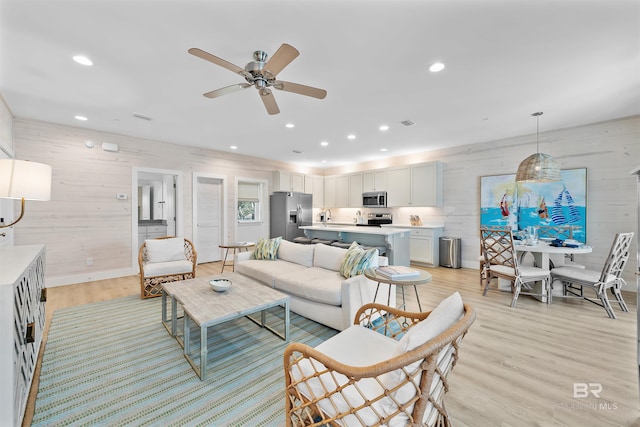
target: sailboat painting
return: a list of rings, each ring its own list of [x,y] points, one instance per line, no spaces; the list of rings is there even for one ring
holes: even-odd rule
[[[514,231],[523,230],[528,226],[550,226],[571,229],[572,238],[586,243],[586,191],[587,181],[586,168],[561,170],[561,181],[542,183],[515,183],[515,175],[505,175],[481,177],[481,225],[510,225]],[[503,201],[507,203],[508,214],[505,218]]]

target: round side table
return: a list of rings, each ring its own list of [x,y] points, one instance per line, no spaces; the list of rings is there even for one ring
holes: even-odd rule
[[[416,269],[419,273],[419,276],[404,278],[391,278],[377,273],[375,269],[369,269],[364,272],[365,277],[378,283],[375,291],[374,302],[376,301],[380,283],[387,283],[385,284],[400,286],[402,290],[403,305],[399,308],[405,309],[406,303],[404,289],[405,286],[413,286],[416,295],[419,311],[422,312],[421,304],[416,286],[428,283],[430,282],[432,278],[431,274],[425,271]],[[390,305],[391,286],[389,286],[388,302],[387,305]]]
[[[232,259],[238,251],[247,251],[251,247],[255,246],[255,242],[235,242],[237,243],[222,244],[218,247],[225,250],[225,254],[222,266],[221,274],[224,270],[225,266],[231,266],[234,272],[234,265],[233,258],[229,263],[227,260],[230,249],[232,252]]]

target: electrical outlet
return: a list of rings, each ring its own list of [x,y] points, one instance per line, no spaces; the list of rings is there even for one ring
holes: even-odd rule
[[[87,258],[86,261],[86,265],[88,266],[92,266],[93,264],[93,258]]]

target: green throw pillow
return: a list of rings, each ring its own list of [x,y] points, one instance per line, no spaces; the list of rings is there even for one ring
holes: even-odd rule
[[[268,239],[260,238],[257,243],[253,254],[254,258],[260,260],[277,260],[277,253],[280,242],[282,239],[282,237],[275,237],[277,238]]]
[[[358,275],[363,274],[366,269],[371,268],[372,263],[378,257],[378,249],[374,248],[367,250],[361,249],[357,243],[353,242],[346,253],[341,266],[340,271],[343,277],[348,278]]]

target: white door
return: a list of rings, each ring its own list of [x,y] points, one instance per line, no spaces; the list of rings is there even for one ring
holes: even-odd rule
[[[196,195],[196,242],[194,242],[198,255],[197,257],[198,263],[203,263],[217,261],[221,260],[221,253],[219,246],[222,242],[221,236],[222,226],[222,214],[223,206],[222,202],[223,188],[223,183],[222,179],[203,177],[197,177],[195,193]]]

